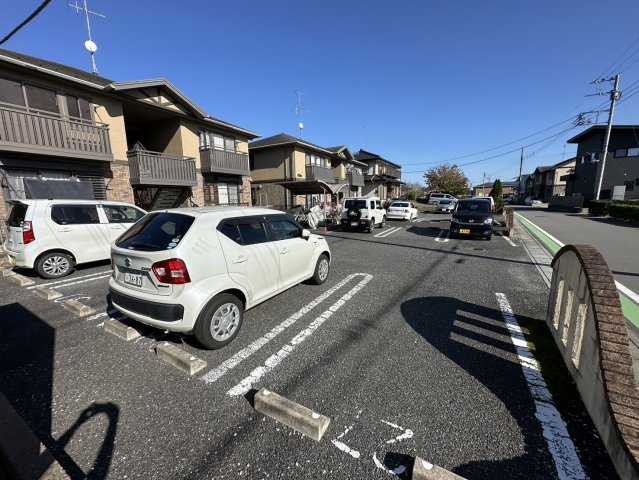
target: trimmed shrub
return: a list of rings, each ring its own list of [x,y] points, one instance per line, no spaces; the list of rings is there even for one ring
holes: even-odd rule
[[[634,205],[625,203],[621,204],[614,203],[608,206],[608,210],[609,214],[612,218],[629,221],[635,222],[639,222],[639,204],[634,203]]]
[[[597,216],[604,216],[608,215],[608,208],[612,201],[606,200],[591,200],[589,204],[589,214]]]

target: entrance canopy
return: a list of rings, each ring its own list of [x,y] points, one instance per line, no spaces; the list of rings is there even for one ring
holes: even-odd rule
[[[290,190],[295,195],[320,194],[334,194],[348,184],[331,184],[318,180],[314,180],[312,181],[298,181],[278,182],[278,184]]]
[[[27,198],[34,199],[76,199],[91,200],[95,199],[92,183],[87,181],[72,181],[64,180],[60,181],[52,180],[24,179],[24,184]]]

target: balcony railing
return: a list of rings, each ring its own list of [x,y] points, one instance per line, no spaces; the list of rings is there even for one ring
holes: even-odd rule
[[[73,121],[50,115],[28,112],[0,106],[0,150],[24,153],[110,161],[114,160],[111,150],[108,124],[104,124]]]
[[[197,185],[195,158],[172,156],[157,152],[135,149],[127,152],[130,175],[130,181],[131,185],[152,185],[175,186],[193,186]]]
[[[230,174],[246,176],[250,176],[249,161],[249,156],[244,153],[232,152],[208,148],[200,149],[201,167],[202,172]]]
[[[352,186],[357,187],[362,187],[365,185],[364,180],[364,176],[363,174],[353,173],[349,173],[348,175],[347,173],[347,178]]]
[[[306,165],[306,180],[314,180],[321,181],[332,184],[335,182],[335,168],[310,165]]]

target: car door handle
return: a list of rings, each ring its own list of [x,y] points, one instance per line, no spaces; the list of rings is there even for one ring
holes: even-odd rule
[[[58,229],[59,232],[70,232],[73,230],[69,227],[66,227]]]
[[[289,250],[286,248],[284,248],[279,251],[280,254],[285,255],[289,253]]]
[[[110,229],[122,229],[124,228],[120,225],[116,225],[114,226],[110,226]]]
[[[239,264],[244,263],[249,259],[245,256],[241,255],[242,256],[239,256],[234,260],[233,261],[234,264]]]

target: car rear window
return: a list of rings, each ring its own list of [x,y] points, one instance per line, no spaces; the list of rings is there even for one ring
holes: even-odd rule
[[[20,203],[11,205],[10,209],[7,222],[6,222],[8,227],[21,227],[27,213],[28,205]]]
[[[364,209],[367,208],[366,200],[346,200],[344,206],[345,209],[354,208]]]
[[[409,204],[405,202],[393,202],[391,205],[391,207],[401,207],[405,208],[409,207]]]
[[[155,251],[172,249],[176,247],[186,234],[194,221],[194,217],[177,213],[165,212],[148,214],[135,224],[121,237],[116,242],[116,246],[134,250]]]

